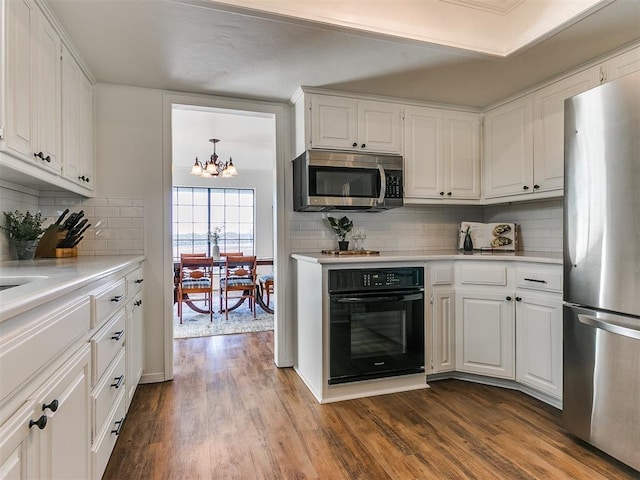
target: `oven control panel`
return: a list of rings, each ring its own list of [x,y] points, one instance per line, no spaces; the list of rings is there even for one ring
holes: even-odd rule
[[[400,268],[360,269],[336,270],[329,270],[329,292],[335,292],[361,291],[374,290],[385,290],[422,287],[424,286],[424,267],[404,267]]]

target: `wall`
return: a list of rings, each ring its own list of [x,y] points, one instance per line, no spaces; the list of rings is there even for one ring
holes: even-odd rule
[[[380,213],[348,213],[347,216],[354,221],[354,226],[366,228],[367,237],[364,243],[365,249],[393,251],[430,251],[457,248],[458,232],[461,221],[496,222],[513,222],[518,224],[520,239],[519,250],[562,253],[563,217],[563,207],[562,198],[538,202],[478,207],[411,206]],[[326,218],[330,215],[338,218],[345,214],[341,212],[324,213],[306,212],[293,212],[291,219],[291,241],[292,251],[305,253],[337,248],[337,239],[330,229]]]
[[[483,207],[408,206],[383,212],[373,213],[345,213],[354,222],[354,227],[365,228],[367,236],[364,242],[364,249],[387,251],[417,251],[451,249],[457,246],[458,233],[461,220],[483,222]],[[346,215],[342,212],[319,213],[313,212],[294,212],[291,217],[291,247],[294,252],[317,252],[324,250],[337,249],[337,239],[331,230],[326,219],[328,216],[339,217]]]
[[[484,210],[484,222],[490,223],[497,222],[516,222],[520,230],[520,250],[561,253],[563,248],[563,199],[553,199],[546,201],[518,204],[486,206]]]
[[[163,219],[168,206],[163,205],[162,121],[162,93],[157,90],[102,84],[94,86],[95,115],[96,193],[97,198],[139,198],[144,205],[143,228],[144,232],[145,274],[145,372],[146,380],[164,380],[164,315],[163,294],[165,286],[165,272],[163,244]]]

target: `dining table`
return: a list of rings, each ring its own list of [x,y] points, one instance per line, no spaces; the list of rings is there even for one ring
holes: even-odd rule
[[[262,308],[267,313],[273,314],[275,311],[264,302],[262,288],[259,281],[257,282],[254,296],[256,304]],[[174,303],[178,302],[177,293],[177,286],[180,279],[180,260],[174,260]],[[195,311],[201,313],[209,314],[209,310],[203,309],[199,307],[193,302],[188,299],[188,294],[185,294],[185,304]],[[256,262],[257,266],[273,266],[273,257],[257,257]],[[214,266],[218,267],[220,273],[227,262],[223,258],[213,260]],[[245,298],[238,298],[237,302],[232,306],[228,307],[228,311],[232,311],[244,304]],[[220,313],[224,313],[225,310],[221,310]]]

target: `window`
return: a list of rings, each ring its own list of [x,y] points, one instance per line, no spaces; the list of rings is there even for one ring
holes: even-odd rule
[[[220,236],[218,243],[221,252],[229,251],[242,252],[246,255],[255,255],[254,231],[255,193],[253,189],[218,188],[173,187],[173,236],[172,241],[174,258],[179,258],[181,253],[195,253],[206,252],[208,256],[212,255],[213,237],[214,231],[218,230]]]

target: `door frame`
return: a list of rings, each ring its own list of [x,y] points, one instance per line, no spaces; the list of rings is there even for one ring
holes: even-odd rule
[[[172,227],[172,137],[171,119],[173,104],[271,114],[275,117],[275,135],[276,141],[275,164],[273,174],[275,184],[273,216],[274,228],[274,279],[277,286],[275,293],[277,307],[274,317],[274,362],[277,367],[293,366],[294,361],[293,312],[293,295],[286,296],[285,293],[293,288],[291,279],[290,244],[290,218],[292,210],[292,196],[291,187],[292,173],[290,161],[292,157],[291,113],[289,104],[247,100],[215,96],[164,92],[162,108],[163,122],[163,151],[162,160],[163,182],[163,228],[164,288],[164,366],[165,380],[173,379],[173,266],[171,233]]]

